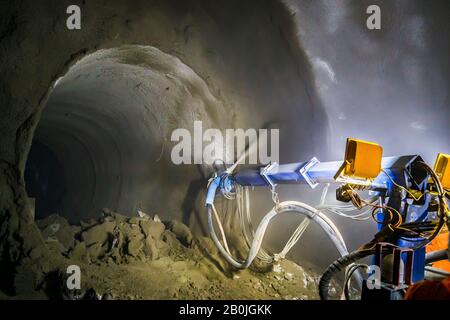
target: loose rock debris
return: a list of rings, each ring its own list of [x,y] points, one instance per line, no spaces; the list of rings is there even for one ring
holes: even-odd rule
[[[42,289],[46,297],[61,299],[88,299],[92,300],[131,299],[285,299],[294,300],[318,298],[317,287],[319,276],[311,270],[307,270],[292,262],[285,259],[263,272],[250,269],[238,270],[231,268],[221,256],[210,238],[195,236],[187,226],[178,221],[161,221],[158,216],[152,217],[144,213],[134,217],[128,217],[104,208],[101,218],[82,222],[78,225],[71,225],[63,218],[55,214],[36,222],[51,253],[63,257],[64,265],[79,265],[81,272],[81,290],[68,290],[66,284],[68,276],[63,267],[48,274]]]

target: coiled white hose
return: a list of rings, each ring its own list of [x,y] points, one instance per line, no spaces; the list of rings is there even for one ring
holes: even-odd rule
[[[271,220],[276,216],[284,213],[291,212],[303,215],[315,222],[322,228],[333,243],[341,256],[347,255],[348,251],[342,236],[337,228],[334,224],[328,217],[318,210],[304,203],[296,201],[286,201],[280,203],[266,214],[259,224],[256,230],[255,235],[251,244],[248,256],[245,261],[239,261],[232,256],[224,247],[219,240],[215,232],[213,222],[213,212],[215,209],[213,204],[208,204],[207,208],[208,214],[208,225],[211,237],[217,247],[226,260],[232,265],[237,268],[242,269],[248,268],[256,257],[261,247],[266,230]]]

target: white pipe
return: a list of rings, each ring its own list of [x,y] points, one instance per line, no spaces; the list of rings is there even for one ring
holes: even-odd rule
[[[211,237],[214,242],[221,253],[228,262],[235,267],[241,269],[248,268],[252,263],[261,247],[262,242],[267,228],[271,220],[276,216],[283,213],[290,212],[301,214],[316,222],[325,232],[335,246],[341,256],[347,255],[348,251],[342,236],[337,228],[334,224],[328,217],[318,210],[304,203],[296,201],[287,201],[279,203],[277,210],[273,208],[266,214],[259,224],[252,242],[248,256],[245,261],[238,261],[230,255],[220,242],[215,232],[212,217],[212,210],[214,210],[211,205],[208,205],[208,224]]]

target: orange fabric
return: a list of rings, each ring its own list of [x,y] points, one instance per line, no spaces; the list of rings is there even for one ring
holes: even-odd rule
[[[450,300],[450,277],[444,280],[440,281],[432,281],[426,280],[413,285],[407,290],[405,297],[406,300]]]
[[[437,236],[431,243],[426,246],[426,251],[427,253],[444,249],[448,249],[449,237],[449,232],[444,232]],[[446,260],[442,260],[444,261],[439,261],[432,264],[432,267],[448,271],[450,272],[450,261]]]

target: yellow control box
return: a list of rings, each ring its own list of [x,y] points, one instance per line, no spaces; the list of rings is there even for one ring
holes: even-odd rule
[[[438,154],[435,165],[434,170],[439,178],[442,184],[445,189],[450,189],[450,155],[444,154]]]
[[[349,138],[347,141],[345,156],[345,167],[343,173],[346,176],[355,178],[372,179],[376,178],[379,174],[381,170],[382,156],[383,150],[381,146],[375,143]]]

